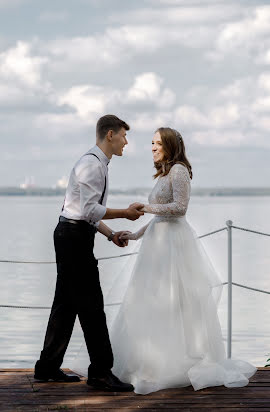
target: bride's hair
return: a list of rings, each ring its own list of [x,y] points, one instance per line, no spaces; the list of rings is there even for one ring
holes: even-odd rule
[[[177,163],[182,164],[187,167],[191,180],[193,175],[191,165],[188,160],[186,156],[185,147],[183,139],[181,135],[177,130],[167,127],[160,127],[155,131],[160,133],[162,143],[162,147],[164,152],[164,159],[160,162],[155,162],[154,165],[156,169],[156,173],[153,178],[157,178],[159,175],[164,176],[168,174],[172,166]]]

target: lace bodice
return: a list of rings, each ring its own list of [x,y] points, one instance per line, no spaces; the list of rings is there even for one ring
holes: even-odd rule
[[[174,164],[167,176],[159,177],[157,182],[150,194],[148,199],[150,203],[142,209],[146,212],[163,216],[184,216],[186,213],[190,197],[190,177],[187,168],[181,164]]]
[[[148,198],[149,204],[145,205],[143,209],[144,212],[153,214],[164,217],[159,219],[169,219],[172,217],[177,217],[184,216],[187,210],[190,197],[190,177],[187,168],[181,164],[174,164],[167,176],[159,177],[157,182],[150,194]],[[151,221],[134,233],[128,235],[127,239],[136,240],[140,239],[144,234]]]

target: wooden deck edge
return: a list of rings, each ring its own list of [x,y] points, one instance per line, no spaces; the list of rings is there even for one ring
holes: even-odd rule
[[[1,368],[0,370],[0,374],[2,372],[29,372],[33,373],[34,372],[34,368]],[[63,371],[68,372],[72,372],[72,370],[68,368],[61,368]]]
[[[33,372],[34,370],[34,368],[0,368],[0,373],[3,372]],[[270,367],[257,367],[258,370],[269,370],[270,372]],[[72,369],[68,368],[62,368],[63,370],[68,372],[72,372]]]

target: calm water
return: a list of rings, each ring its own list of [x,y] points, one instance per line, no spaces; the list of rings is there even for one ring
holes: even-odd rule
[[[0,219],[1,225],[0,248],[0,259],[21,260],[54,261],[54,253],[52,236],[63,198],[13,197],[0,197]],[[252,362],[257,366],[262,366],[270,355],[270,295],[263,294],[233,287],[233,357],[238,357]],[[225,226],[225,221],[230,219],[237,225],[270,233],[270,197],[226,197],[222,198],[194,197],[191,201],[187,217],[190,223],[199,235]],[[49,310],[36,310],[0,308],[0,367],[32,367],[42,348],[43,340],[49,314]],[[41,265],[0,263],[0,304],[51,306],[54,292],[56,273],[54,264]],[[236,282],[263,289],[270,290],[270,238],[233,230],[233,278]],[[227,281],[227,235],[225,231],[203,240],[204,245],[212,261],[223,280]],[[116,255],[124,252],[98,234],[96,238],[95,252],[97,257]],[[113,259],[101,263],[100,268],[108,273],[101,279],[105,293],[113,281],[121,260]],[[83,338],[80,326],[76,323],[72,339],[67,352],[64,365],[68,367],[80,346]],[[151,217],[148,215],[135,222],[115,220],[108,223],[114,229],[122,229],[136,230]],[[143,197],[110,196],[109,207],[124,207],[135,201],[146,201]],[[226,330],[227,288],[225,285],[219,309],[219,314],[224,338],[226,342]],[[132,250],[135,242],[130,242],[130,246],[125,251]]]

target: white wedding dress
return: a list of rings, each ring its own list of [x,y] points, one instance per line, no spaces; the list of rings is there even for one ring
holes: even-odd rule
[[[248,385],[248,379],[258,370],[248,362],[234,359],[226,359],[225,351],[217,311],[217,306],[222,288],[222,282],[215,271],[196,234],[185,218],[190,196],[190,180],[187,168],[181,164],[175,164],[167,175],[159,178],[149,197],[149,205],[145,206],[145,211],[156,215],[151,221],[136,234],[136,238],[143,237],[139,252],[134,264],[127,264],[106,299],[105,303],[113,302],[116,297],[123,296],[121,307],[108,307],[107,312],[110,336],[115,360],[112,372],[122,380],[134,384],[136,394],[144,394],[166,388],[173,388],[192,385],[195,390],[211,386],[224,385],[228,387],[238,387]],[[72,365],[73,370],[86,376],[89,359],[88,354],[84,346]],[[111,312],[114,308],[113,323]]]

